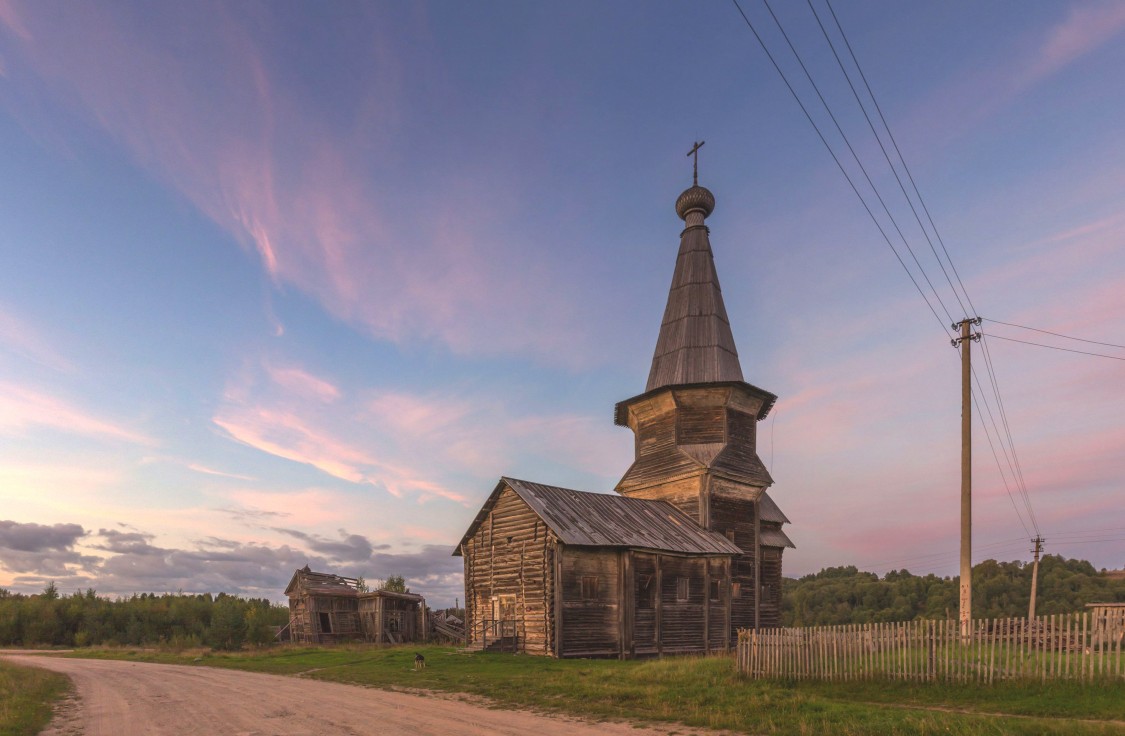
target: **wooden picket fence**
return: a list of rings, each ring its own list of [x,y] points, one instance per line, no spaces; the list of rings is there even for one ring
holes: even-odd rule
[[[1122,652],[1122,629],[1120,622],[1087,612],[1036,617],[972,620],[969,634],[962,636],[957,620],[937,620],[739,631],[736,654],[739,671],[753,678],[843,680],[872,679],[990,683],[1004,678],[1089,680],[1125,677],[1125,659]]]

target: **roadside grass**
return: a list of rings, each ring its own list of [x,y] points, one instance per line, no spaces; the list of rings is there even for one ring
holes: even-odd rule
[[[531,709],[592,718],[652,722],[783,736],[813,734],[1125,734],[1125,682],[1104,682],[1085,686],[1074,683],[1003,682],[988,686],[870,682],[825,683],[752,681],[737,674],[732,657],[684,657],[645,661],[565,660],[505,654],[466,653],[450,647],[342,647],[320,648],[290,646],[237,653],[181,652],[122,650],[86,650],[69,655],[211,666],[293,675],[387,689],[440,691],[484,698],[495,707]],[[428,667],[414,670],[414,653],[424,654]]]
[[[53,704],[67,693],[71,686],[69,680],[63,675],[39,669],[20,666],[0,659],[0,736],[31,736],[40,732],[51,719]]]

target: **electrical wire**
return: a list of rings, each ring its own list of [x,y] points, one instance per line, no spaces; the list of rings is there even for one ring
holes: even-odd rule
[[[1002,321],[990,318],[981,318],[986,321],[994,323],[1041,333],[1081,342],[1117,348],[1125,349],[1125,345],[1103,342],[1076,337],[1056,332]]]
[[[984,421],[975,392],[971,392],[974,405],[977,409],[977,413],[980,418],[981,423],[985,430],[985,434],[995,461],[1007,494],[1011,502],[1018,519],[1028,538],[1031,536],[1030,532],[1020,512],[1012,493],[1007,479],[1001,466],[1000,461],[987,426]]]
[[[1051,349],[1061,351],[1111,359],[1121,361],[1125,361],[1125,357],[1104,354],[1077,350],[1027,341],[993,334],[990,336],[998,339]]]
[[[983,402],[1025,511],[1037,536],[1041,536],[1029,495],[989,351],[984,346],[985,361],[1001,422],[994,416],[979,376],[973,371],[978,390],[971,393],[1007,493],[1021,525],[1030,538],[1031,534],[1013,494],[980,407]],[[761,0],[885,213],[939,305],[951,322],[953,318],[883,197],[768,0]],[[731,0],[859,200],[886,243],[935,317],[941,322],[936,309],[897,249],[824,134],[738,0]],[[811,0],[806,0],[887,163],[959,305],[964,311],[965,305],[915,206],[829,33]],[[829,0],[825,0],[826,4],[906,175],[969,306],[976,310],[936,225],[897,143],[836,13]],[[943,332],[948,334],[946,324],[942,323]]]
[[[839,54],[812,1],[806,0],[808,5],[842,73],[888,165],[912,213],[960,307],[964,315],[968,316],[968,313],[931,239],[911,198],[908,193],[872,120]]]
[[[768,0],[761,1],[769,12],[781,34],[805,75],[825,110],[845,144],[892,225],[907,249],[938,303],[951,323],[955,320],[944,303],[906,238],[864,165],[856,152],[831,108],[828,104],[792,41],[779,20]]]
[[[1041,534],[1029,497],[1023,471],[1012,436],[1003,401],[988,345],[987,338],[982,331],[981,345],[987,371],[989,374],[997,402],[998,408],[1005,431],[1019,481],[1019,485],[1026,509],[1037,537]]]
[[[857,58],[830,0],[824,0],[827,6],[869,95],[907,176],[939,243],[973,313],[977,311],[971,299],[951,258],[911,172],[900,149],[875,95]]]
[[[946,325],[937,312],[900,255],[838,157],[776,60],[737,0],[731,0],[734,5],[795,100],[855,194],[874,224],[932,313],[941,326],[944,332],[948,333]]]

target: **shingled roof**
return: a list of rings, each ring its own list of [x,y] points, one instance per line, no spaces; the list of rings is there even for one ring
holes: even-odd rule
[[[657,550],[684,554],[729,555],[741,554],[741,550],[723,535],[702,529],[696,522],[667,502],[580,491],[503,477],[472,523],[460,543],[465,544],[476,532],[505,488],[511,488],[565,544],[577,546],[616,547]],[[454,554],[460,556],[460,544]]]
[[[677,211],[688,226],[682,232],[679,252],[645,392],[666,386],[686,384],[736,381],[741,383],[744,379],[720,287],[707,228],[702,222],[714,206],[714,196],[702,187],[695,186],[682,193],[677,203]]]

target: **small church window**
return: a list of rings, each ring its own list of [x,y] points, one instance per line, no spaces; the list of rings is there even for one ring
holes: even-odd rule
[[[583,600],[598,600],[599,576],[583,576],[581,580],[581,591]]]
[[[690,586],[690,578],[686,577],[678,577],[676,583],[676,600],[679,602],[685,602],[689,600]]]
[[[655,607],[655,596],[656,588],[653,575],[641,575],[638,584],[636,603],[638,607],[647,609]]]
[[[709,597],[710,601],[715,602],[721,601],[721,580],[710,580],[710,595]]]
[[[741,597],[741,582],[733,582],[731,588],[731,596],[736,599]]]
[[[725,535],[733,544],[735,541],[735,529],[727,529]]]

